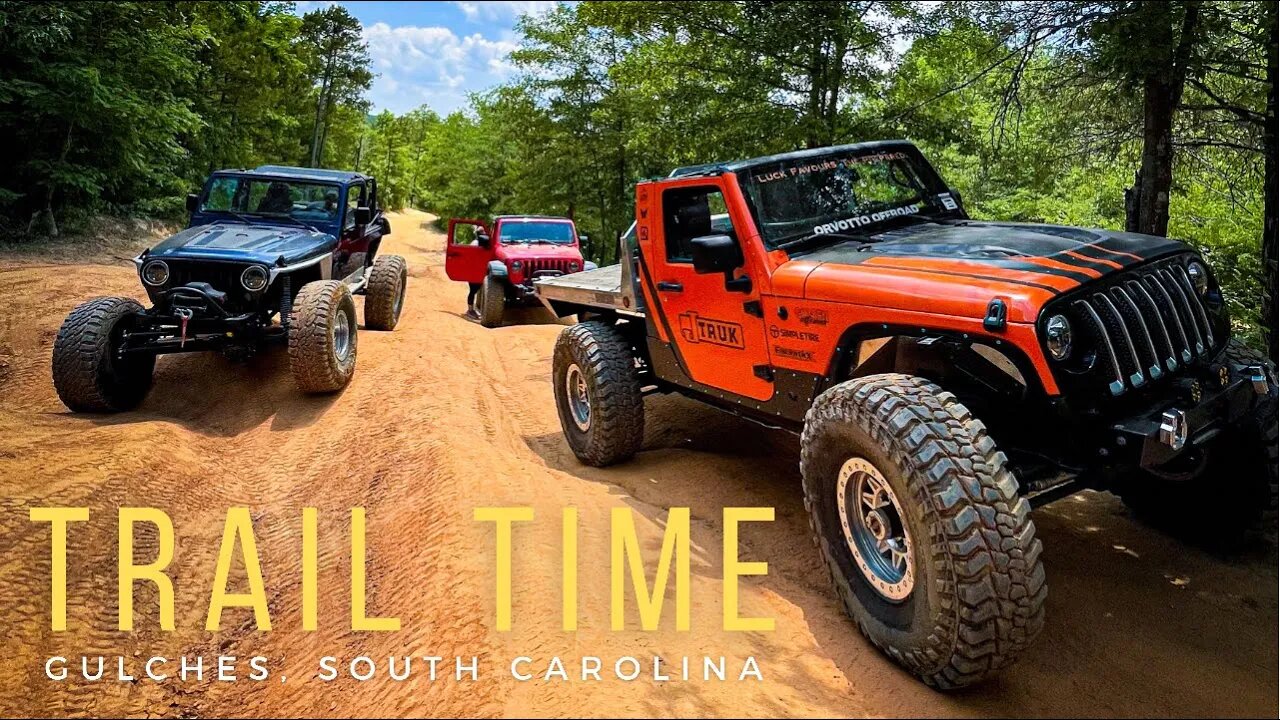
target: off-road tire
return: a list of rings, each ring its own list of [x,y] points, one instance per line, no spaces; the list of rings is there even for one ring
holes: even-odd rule
[[[577,458],[586,465],[602,467],[628,460],[641,448],[644,432],[644,406],[632,346],[617,327],[598,320],[567,326],[559,335],[553,355],[552,379],[557,409],[566,440]],[[572,414],[566,380],[572,366],[577,367],[586,383],[590,412],[589,426],[585,431],[579,428]]]
[[[100,297],[88,301],[75,308],[65,319],[56,336],[52,357],[52,376],[56,392],[64,404],[73,412],[106,413],[126,411],[138,406],[151,388],[155,362],[155,355],[135,355],[123,359],[115,357],[120,334],[128,325],[132,314],[143,310],[142,306],[132,299],[117,297]]]
[[[501,280],[489,274],[484,280],[480,291],[477,297],[477,312],[480,324],[486,328],[493,328],[501,326],[505,307],[505,289]]]
[[[357,351],[357,333],[355,303],[347,286],[339,280],[312,281],[304,285],[294,300],[288,332],[288,347],[291,370],[298,388],[307,393],[329,393],[342,389],[349,383],[355,371]],[[335,329],[339,312],[347,316],[350,347],[345,359],[340,357],[335,347]]]
[[[390,331],[396,327],[403,307],[403,302],[407,284],[407,263],[402,256],[378,256],[370,270],[370,277],[365,292],[364,311],[365,327],[374,330]]]
[[[944,689],[965,686],[984,679],[1016,659],[1042,629],[1047,585],[1027,501],[1018,495],[1016,481],[986,429],[955,396],[925,379],[901,374],[880,374],[848,381],[821,393],[807,414],[802,435],[801,467],[806,507],[814,537],[845,609],[869,641],[932,687]],[[836,496],[837,477],[844,462],[857,456],[869,462],[881,473],[902,506],[902,519],[913,540],[914,585],[905,599],[894,603],[877,592],[856,564],[841,527]]]
[[[1224,351],[1223,361],[1238,368],[1258,365],[1264,368],[1268,378],[1269,394],[1257,398],[1251,414],[1240,425],[1223,433],[1217,445],[1211,448],[1204,468],[1194,477],[1184,480],[1165,479],[1139,470],[1117,487],[1118,494],[1136,516],[1177,537],[1219,550],[1238,551],[1250,545],[1276,542],[1278,518],[1277,505],[1278,494],[1277,407],[1276,367],[1264,354],[1232,338]],[[1221,498],[1220,502],[1210,501],[1211,496]]]

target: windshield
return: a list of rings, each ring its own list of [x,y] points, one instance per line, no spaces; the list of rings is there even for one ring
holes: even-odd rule
[[[827,156],[795,158],[753,167],[739,175],[763,239],[770,248],[777,248],[791,241],[829,234],[849,235],[860,232],[891,219],[915,214],[932,209],[956,209],[948,194],[945,200],[931,192],[925,174],[907,153],[899,151],[860,154],[835,152]]]
[[[500,235],[501,243],[537,243],[542,242],[556,244],[572,244],[575,240],[574,226],[570,223],[561,221],[535,221],[514,219],[502,221]]]
[[[202,206],[204,211],[292,218],[299,221],[322,223],[336,222],[341,212],[339,201],[340,188],[336,185],[281,180],[223,176],[212,179]]]

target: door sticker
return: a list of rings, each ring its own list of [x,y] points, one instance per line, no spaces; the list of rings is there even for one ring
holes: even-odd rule
[[[692,343],[698,343],[705,342],[725,347],[737,349],[745,349],[741,325],[730,322],[700,317],[696,312],[684,312],[679,317],[680,332],[684,339]]]

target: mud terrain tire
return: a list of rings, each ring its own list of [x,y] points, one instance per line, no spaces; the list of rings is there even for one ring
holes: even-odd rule
[[[142,306],[132,299],[117,297],[102,297],[87,301],[74,309],[65,319],[56,336],[52,358],[52,377],[57,394],[64,404],[73,412],[109,413],[134,409],[144,399],[152,385],[155,355],[141,355],[120,359],[114,355],[122,332],[129,327],[131,314],[144,310]]]
[[[288,349],[291,369],[298,387],[305,393],[329,393],[342,389],[349,383],[355,371],[357,354],[357,330],[355,304],[347,286],[338,280],[310,282],[304,285],[294,301],[288,333]]]
[[[1118,494],[1135,515],[1170,534],[1214,549],[1237,551],[1250,545],[1276,543],[1278,515],[1277,410],[1276,367],[1265,355],[1232,338],[1226,346],[1224,360],[1236,367],[1263,366],[1268,377],[1269,393],[1258,398],[1251,414],[1235,428],[1223,433],[1218,445],[1210,449],[1207,463],[1195,476],[1184,480],[1162,478],[1140,471],[1118,487]],[[1220,505],[1209,497],[1221,498]]]
[[[490,275],[485,277],[477,299],[478,306],[477,311],[480,323],[484,328],[493,328],[501,326],[505,307],[505,291],[501,280]]]
[[[985,427],[956,397],[925,379],[901,374],[880,374],[848,381],[823,392],[808,411],[802,436],[801,466],[805,499],[813,533],[845,609],[871,643],[930,685],[944,690],[965,686],[990,676],[1025,650],[1042,628],[1047,585],[1027,501],[1017,494],[1017,483]],[[875,468],[901,508],[900,522],[908,537],[909,594],[895,601],[876,589],[854,556],[839,508],[838,477],[851,465]],[[861,511],[862,497],[849,497],[852,509]]]
[[[407,264],[403,256],[378,256],[370,270],[370,278],[365,291],[364,313],[365,327],[374,330],[390,331],[396,327],[402,309],[407,283]]]
[[[586,465],[602,467],[628,460],[641,448],[644,432],[644,407],[631,344],[615,326],[599,321],[591,321],[570,326],[561,331],[553,355],[553,383],[556,405],[565,437],[576,457]]]

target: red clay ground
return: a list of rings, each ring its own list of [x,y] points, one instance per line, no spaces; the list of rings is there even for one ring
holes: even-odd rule
[[[799,489],[795,441],[678,398],[651,399],[645,451],[631,464],[602,471],[577,465],[560,435],[548,380],[551,349],[560,327],[533,310],[501,329],[486,330],[462,317],[466,288],[444,278],[441,238],[422,213],[404,213],[387,250],[407,256],[411,276],[404,318],[395,333],[360,332],[358,373],[346,392],[322,399],[298,395],[279,351],[238,366],[211,355],[162,358],[153,392],[138,411],[112,417],[74,416],[59,403],[48,377],[52,341],[65,312],[90,295],[141,293],[132,267],[124,263],[66,265],[0,258],[0,625],[6,637],[0,660],[0,715],[499,715],[1194,716],[1277,715],[1277,566],[1274,552],[1234,560],[1214,557],[1139,525],[1109,494],[1083,494],[1034,513],[1051,587],[1046,630],[1030,653],[998,680],[965,692],[941,695],[921,685],[878,654],[843,616],[809,540]],[[608,632],[608,518],[610,507],[631,507],[647,550],[655,551],[667,507],[690,506],[694,517],[693,629]],[[177,632],[158,631],[153,590],[138,585],[139,631],[116,632],[116,514],[121,505],[161,507],[174,519]],[[517,655],[556,656],[728,656],[730,668],[754,654],[765,682],[516,682],[504,668]],[[43,675],[44,657],[108,656],[266,655],[274,675],[265,683],[50,682]],[[259,634],[246,610],[228,610],[220,635],[202,629],[225,510],[240,505],[251,507],[275,630]],[[720,628],[720,519],[723,506],[776,506],[776,523],[745,526],[744,557],[769,562],[768,577],[744,581],[744,613],[776,617],[774,633],[725,633]],[[314,680],[319,656],[481,655],[481,681]],[[532,505],[537,521],[516,531],[515,629],[493,632],[492,532],[470,518],[474,506]],[[26,517],[33,505],[88,506],[93,519],[71,532],[69,631],[49,632],[49,534]],[[347,510],[355,505],[368,510],[370,614],[398,616],[404,629],[388,634],[349,631]],[[572,504],[580,513],[580,632],[560,631],[560,509]],[[300,631],[300,512],[305,505],[320,508],[320,629]],[[154,553],[155,537],[141,537],[138,558]]]

